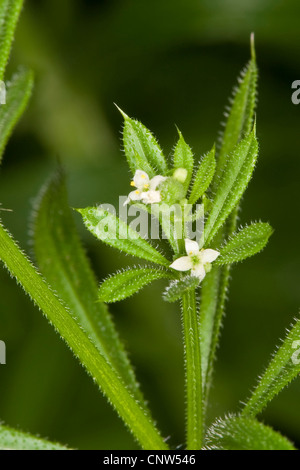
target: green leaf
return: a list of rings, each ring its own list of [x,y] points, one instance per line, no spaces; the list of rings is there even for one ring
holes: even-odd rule
[[[245,136],[250,133],[253,127],[257,96],[257,82],[258,74],[254,46],[254,37],[251,35],[251,59],[248,64],[242,72],[238,82],[238,86],[235,87],[231,101],[230,107],[227,109],[226,116],[227,117],[224,131],[220,140],[221,144],[218,153],[218,158],[217,169],[215,177],[216,182],[222,175],[222,171],[226,165],[227,157],[233,150],[237,143]]]
[[[212,379],[213,369],[217,349],[220,336],[220,331],[225,309],[225,305],[228,295],[228,289],[230,270],[230,265],[225,265],[220,267],[216,266],[207,275],[202,283],[201,291],[200,314],[200,327],[201,337],[202,359],[202,372],[205,377],[204,381],[205,385],[205,390],[204,399],[207,404]],[[214,240],[214,246],[217,247],[221,244],[223,234],[221,230]],[[231,219],[229,218],[226,225],[226,231],[229,221],[231,224]]]
[[[211,450],[296,450],[292,443],[286,438],[279,433],[275,431],[270,427],[263,424],[252,418],[230,416],[224,419],[218,419],[208,430],[206,438],[206,449]]]
[[[23,0],[1,0],[0,11],[0,80],[3,81],[5,69],[8,61],[14,37],[16,27],[21,11],[23,4]]]
[[[260,252],[266,245],[273,232],[272,227],[267,223],[254,223],[240,230],[220,249],[220,255],[214,264],[218,265],[231,264],[235,262],[241,261]]]
[[[0,425],[0,450],[68,450],[67,447],[63,446],[59,444],[50,442],[41,438],[30,435],[30,434],[15,430],[3,425]]]
[[[224,171],[224,167],[227,165],[228,157],[233,151],[235,147],[242,138],[250,132],[253,127],[254,122],[257,90],[257,70],[254,43],[254,37],[252,34],[251,39],[251,60],[243,72],[234,91],[230,107],[227,111],[227,117],[223,134],[220,140],[220,145],[217,152],[217,169],[213,179],[212,186],[213,191],[216,192]],[[205,400],[207,403],[212,377],[213,367],[225,308],[225,304],[228,293],[228,289],[230,273],[230,264],[214,269],[207,275],[202,284],[201,290],[200,321],[200,331],[206,343],[205,349],[201,342],[203,364],[202,362],[202,370],[206,377],[205,384]],[[214,242],[216,249],[222,244],[224,239],[229,239],[236,230],[238,214],[238,207],[236,207],[230,216]]]
[[[217,310],[220,276],[220,269],[215,268],[207,274],[201,284],[200,299],[200,312],[199,321],[200,325],[199,329],[201,341],[201,351],[202,367],[201,367],[203,379],[202,380],[204,388],[204,392],[208,392],[209,385],[211,380],[213,357],[210,356],[216,351],[213,351],[214,331],[214,327],[216,320],[215,316]],[[204,393],[204,398],[206,398],[206,393]]]
[[[99,290],[99,299],[104,302],[111,303],[119,301],[129,297],[137,292],[145,286],[155,280],[172,278],[171,274],[160,269],[148,268],[128,268],[128,269],[111,276],[102,283]]]
[[[210,185],[214,175],[216,167],[215,154],[215,145],[211,151],[206,154],[200,162],[197,170],[194,177],[191,192],[189,199],[189,204],[193,204],[197,202],[199,198],[203,196],[203,195]]]
[[[182,298],[183,295],[187,293],[191,290],[196,288],[199,284],[199,279],[195,276],[188,275],[180,279],[175,280],[171,282],[171,283],[166,289],[163,295],[164,300],[168,302],[174,302]]]
[[[89,207],[84,209],[76,209],[82,215],[85,225],[90,232],[100,240],[112,247],[116,248],[129,254],[161,265],[169,267],[170,264],[168,260],[155,249],[135,231],[132,229],[124,222],[108,211],[100,207],[93,208]]]
[[[205,231],[204,235],[206,243],[209,243],[214,237],[227,218],[239,202],[251,178],[255,165],[258,153],[258,143],[256,138],[255,129],[236,146],[233,152],[228,158],[222,177],[216,191],[211,211],[209,214],[208,219],[205,225]]]
[[[117,333],[107,308],[104,304],[98,301],[98,288],[96,279],[80,242],[70,208],[69,208],[64,174],[60,169],[51,179],[47,185],[42,191],[37,204],[33,224],[34,232],[34,251],[41,272],[48,282],[66,304],[74,316],[97,348],[106,359],[115,369],[136,398],[142,403],[143,399],[132,368]]]
[[[76,321],[70,314],[68,310],[53,292],[19,248],[7,231],[0,224],[0,258],[10,273],[47,317],[49,321],[64,340],[89,373],[113,406],[143,448],[148,450],[155,449],[167,450],[167,446],[158,432],[153,422],[142,406],[134,399],[131,393],[124,385],[118,375],[93,344]]]
[[[246,404],[243,411],[243,415],[248,415],[255,416],[260,413],[275,396],[300,374],[300,320],[297,320],[295,324],[288,333],[281,346],[276,350],[268,367],[258,380],[258,384],[253,392],[251,397]]]
[[[168,172],[166,161],[161,149],[157,141],[151,132],[140,122],[129,117],[122,111],[118,107],[124,118],[123,141],[125,154],[130,168],[133,174],[139,169],[148,173],[149,177],[152,177],[158,174],[164,175]]]
[[[29,71],[23,71],[14,75],[10,83],[7,84],[6,104],[0,105],[0,163],[4,149],[14,127],[26,108],[27,104],[32,92],[33,84],[33,74]]]
[[[194,161],[193,157],[193,153],[189,145],[185,141],[180,131],[178,130],[179,135],[179,139],[175,148],[174,153],[174,161],[173,163],[174,169],[183,168],[187,170],[187,175],[186,179],[183,184],[186,192],[188,188],[192,177]]]

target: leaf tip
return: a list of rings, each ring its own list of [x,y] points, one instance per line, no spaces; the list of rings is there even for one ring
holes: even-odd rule
[[[123,116],[124,120],[127,119],[129,119],[128,115],[115,103],[114,104],[115,106],[121,114]]]
[[[255,41],[255,34],[253,31],[250,36],[250,46],[251,56],[252,60],[256,61]]]
[[[215,159],[216,147],[216,143],[214,143],[211,150],[211,153],[214,159]]]
[[[78,208],[70,208],[73,210],[81,214],[82,216],[83,214],[84,209]]]
[[[178,135],[180,139],[182,138],[183,140],[183,137],[181,132],[178,126],[175,124],[175,127],[177,131]]]

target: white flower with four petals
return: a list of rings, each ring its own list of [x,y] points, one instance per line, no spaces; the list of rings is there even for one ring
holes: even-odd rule
[[[198,277],[201,282],[204,278],[207,272],[209,272],[211,268],[211,263],[217,259],[220,254],[218,251],[211,249],[199,249],[198,243],[189,239],[185,239],[185,247],[187,254],[187,256],[180,257],[171,264],[170,267],[178,271],[186,271],[191,270],[191,275]]]
[[[140,170],[136,170],[131,186],[135,186],[137,189],[129,193],[127,200],[124,203],[124,205],[128,204],[131,201],[141,201],[145,204],[157,203],[161,202],[161,196],[160,191],[156,189],[162,182],[166,180],[166,177],[158,175],[152,178],[151,180],[146,172]]]

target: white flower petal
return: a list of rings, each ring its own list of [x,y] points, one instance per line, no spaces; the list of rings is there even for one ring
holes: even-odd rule
[[[159,191],[157,191],[149,190],[149,191],[141,193],[141,198],[143,203],[148,204],[158,203],[161,202],[161,196]]]
[[[189,256],[185,256],[180,258],[179,258],[173,262],[170,266],[172,268],[178,271],[185,271],[189,270],[193,268],[193,264]]]
[[[193,268],[191,272],[192,275],[198,277],[200,281],[201,282],[204,278],[206,274],[206,272],[203,265],[201,264],[198,265],[194,267]]]
[[[201,254],[201,260],[203,264],[210,263],[211,263],[217,259],[217,257],[221,254],[217,251],[212,249],[205,249]]]
[[[123,204],[123,206],[125,206],[129,203],[131,199],[128,197]]]
[[[189,239],[185,239],[185,247],[187,254],[193,253],[198,253],[199,251],[199,246],[197,242]]]
[[[141,200],[142,198],[142,192],[138,190],[136,190],[131,192],[130,192],[128,196],[129,199],[133,201]]]
[[[166,177],[160,176],[162,175],[158,175],[154,177],[150,180],[150,190],[155,190],[157,187],[159,185],[164,181],[166,180]]]
[[[135,185],[138,189],[143,188],[144,188],[145,185],[149,185],[150,184],[149,177],[147,173],[141,170],[136,170],[133,181]]]

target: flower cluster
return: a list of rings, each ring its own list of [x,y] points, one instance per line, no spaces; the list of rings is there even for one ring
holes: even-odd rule
[[[191,275],[199,278],[199,283],[203,280],[207,272],[209,272],[211,268],[211,263],[216,260],[220,253],[218,251],[211,249],[200,249],[198,243],[189,239],[185,239],[185,247],[187,255],[177,259],[169,266],[173,269],[179,271],[191,271]],[[131,186],[137,187],[137,189],[129,193],[128,197],[124,203],[126,205],[131,202],[140,201],[145,204],[154,204],[162,201],[161,193],[158,188],[160,184],[164,182],[167,178],[160,175],[154,176],[151,180],[147,173],[141,170],[136,170]],[[186,179],[186,170],[182,169],[179,169],[184,176],[183,181]],[[178,179],[176,174],[174,173],[175,179]]]
[[[157,190],[158,186],[164,181],[166,180],[166,177],[158,175],[150,179],[147,173],[141,170],[136,170],[131,186],[136,187],[137,189],[129,193],[128,197],[124,204],[125,205],[132,201],[140,201],[146,204],[150,204],[157,203],[161,202],[161,195],[159,190]]]

